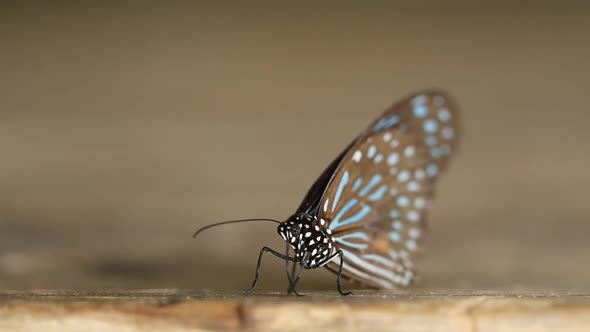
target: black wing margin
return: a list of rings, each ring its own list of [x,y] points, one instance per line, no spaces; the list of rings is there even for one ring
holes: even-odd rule
[[[316,214],[320,200],[327,186],[343,158],[345,156],[352,146],[356,144],[359,138],[357,138],[346,147],[340,154],[321,174],[308,191],[296,212],[297,213],[303,213]]]

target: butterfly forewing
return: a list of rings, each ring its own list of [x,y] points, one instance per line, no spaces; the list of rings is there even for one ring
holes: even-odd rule
[[[344,251],[343,275],[374,287],[383,288],[393,288],[397,285],[408,285],[413,277],[413,259],[426,220],[426,207],[432,196],[435,180],[456,146],[458,129],[455,111],[447,96],[440,92],[430,91],[408,97],[384,112],[344,154],[322,197],[318,203],[318,215],[329,222],[337,248]],[[327,265],[331,270],[336,270],[340,261],[336,258]]]
[[[446,166],[446,162],[456,147],[460,130],[457,110],[454,102],[446,93],[436,90],[429,90],[408,97],[390,107],[377,119],[371,124],[363,134],[363,138],[367,139],[376,133],[393,128],[398,128],[403,132],[409,134],[417,139],[416,143],[424,145],[429,151],[432,161],[436,163],[440,171]],[[362,143],[362,137],[357,143]]]

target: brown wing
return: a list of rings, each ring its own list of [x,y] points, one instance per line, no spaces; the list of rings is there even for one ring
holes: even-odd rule
[[[426,91],[406,98],[383,113],[381,117],[371,124],[354,146],[345,154],[320,201],[319,216],[328,221],[338,248],[344,251],[343,275],[376,288],[393,288],[398,285],[408,285],[414,277],[413,260],[426,219],[426,208],[433,195],[433,188],[436,178],[445,167],[449,158],[456,146],[458,130],[457,112],[446,94],[436,91]],[[339,262],[338,257],[327,265],[329,269],[337,270]]]

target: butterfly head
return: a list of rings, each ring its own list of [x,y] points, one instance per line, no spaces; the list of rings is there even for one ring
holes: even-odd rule
[[[333,251],[333,241],[330,229],[327,228],[326,222],[313,215],[303,213],[299,213],[292,216],[278,226],[278,234],[295,250],[295,258],[307,266],[312,268],[321,266]]]

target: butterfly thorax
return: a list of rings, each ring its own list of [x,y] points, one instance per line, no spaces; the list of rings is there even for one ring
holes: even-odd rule
[[[332,231],[327,227],[328,223],[314,215],[300,213],[292,216],[278,226],[278,232],[281,236],[295,251],[295,259],[307,268],[317,268],[323,266],[332,258],[334,249],[334,241],[332,235]]]

